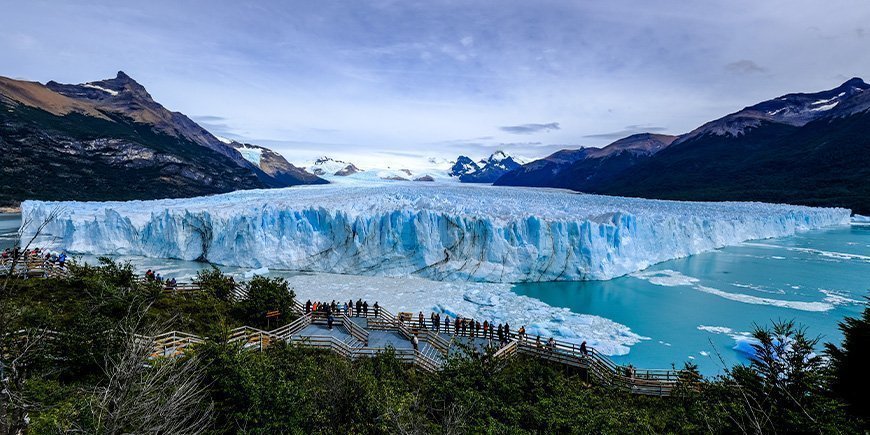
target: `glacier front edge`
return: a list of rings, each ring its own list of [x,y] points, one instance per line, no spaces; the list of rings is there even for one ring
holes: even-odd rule
[[[397,182],[377,185],[332,185],[244,191],[198,198],[119,202],[58,202],[24,201],[21,212],[26,221],[40,222],[54,212],[58,217],[48,224],[42,239],[51,241],[54,247],[73,253],[96,255],[127,255],[207,261],[223,265],[376,276],[416,275],[436,280],[463,280],[493,282],[513,282],[608,279],[645,269],[649,265],[755,239],[788,236],[795,232],[849,223],[850,210],[759,203],[666,201],[581,194],[561,190],[429,183]],[[33,225],[24,229],[24,237],[32,236]]]

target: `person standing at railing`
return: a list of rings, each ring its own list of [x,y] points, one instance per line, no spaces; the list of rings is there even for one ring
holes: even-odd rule
[[[520,327],[517,334],[518,334],[518,338],[522,341],[524,341],[526,337],[526,332],[525,327],[524,325]]]
[[[495,326],[493,321],[489,326],[489,338],[491,341],[494,337],[495,331]]]
[[[554,337],[551,336],[548,341],[547,345],[548,349],[552,352],[554,352],[556,348],[556,342],[554,338]]]
[[[499,324],[497,328],[497,337],[500,344],[504,342],[504,332],[503,325],[501,324]]]
[[[380,307],[377,301],[376,301],[373,306],[374,312],[374,317],[379,317],[380,311]]]
[[[368,305],[367,301],[364,301],[362,306],[363,308],[363,315],[364,317],[368,317]]]
[[[348,315],[349,317],[353,316],[354,312],[354,304],[351,298],[348,302]]]
[[[482,325],[483,337],[486,339],[489,328],[489,322],[486,320],[485,320]]]
[[[585,340],[581,343],[580,347],[580,351],[581,353],[584,357],[588,356],[587,342]]]
[[[454,335],[458,335],[460,333],[461,319],[458,315],[454,322]]]
[[[411,341],[414,351],[418,351],[419,341],[416,335],[413,335],[411,339]]]
[[[423,314],[422,311],[420,311],[418,317],[419,328],[422,329],[425,327],[425,319]]]
[[[449,315],[445,314],[444,322],[444,333],[449,333],[449,329],[450,321]]]
[[[479,321],[476,321],[474,326],[475,328],[475,335],[480,336],[481,324]]]
[[[356,311],[356,316],[360,316],[362,312],[362,301],[360,297],[356,303],[355,307]]]
[[[329,330],[333,330],[334,318],[331,312],[327,314],[327,325]]]
[[[504,344],[507,344],[511,337],[510,334],[510,327],[508,323],[506,322],[505,321],[504,329],[504,333],[505,337]]]

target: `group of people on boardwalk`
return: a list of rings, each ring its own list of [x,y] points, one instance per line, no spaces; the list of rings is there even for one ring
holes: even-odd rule
[[[497,339],[501,345],[507,344],[511,338],[511,326],[506,322],[497,324],[486,319],[482,323],[478,320],[456,316],[452,321],[450,317],[446,312],[442,320],[441,313],[432,312],[429,317],[429,322],[427,326],[425,317],[422,311],[418,315],[417,326],[420,328],[429,328],[433,330],[437,333],[442,333],[451,334],[451,330],[454,336],[463,336],[471,338],[479,338],[493,340]],[[525,333],[525,327],[521,327],[517,332],[518,336],[523,336]]]
[[[38,247],[31,249],[22,249],[18,246],[11,248],[7,248],[0,252],[0,264],[8,264],[14,262],[24,262],[41,261],[43,267],[51,266],[55,266],[63,269],[66,264],[67,256],[65,252],[57,253],[42,249]]]
[[[330,303],[307,300],[304,306],[305,313],[322,313],[327,315],[342,314],[351,317],[369,317],[370,307],[369,302],[358,299],[355,303],[352,299],[347,302],[337,302],[333,299]],[[377,301],[371,307],[371,311],[376,318],[380,315],[380,307]]]
[[[158,282],[164,284],[167,289],[169,289],[177,287],[177,282],[175,278],[167,279],[161,276],[161,274],[150,269],[145,272],[145,277],[146,281]]]
[[[406,316],[403,321],[410,321],[410,326],[415,326],[420,329],[428,329],[438,333],[451,334],[464,337],[486,339],[493,341],[497,340],[500,346],[504,346],[514,338],[520,341],[529,341],[526,331],[526,327],[522,326],[513,333],[510,324],[486,320],[482,322],[471,318],[466,318],[459,316],[452,318],[446,313],[431,312],[428,318],[420,311],[415,322]],[[381,308],[377,301],[371,306],[360,298],[356,301],[340,302],[335,301],[325,302],[307,300],[304,306],[305,313],[319,313],[326,316],[329,329],[333,328],[334,315],[345,315],[349,317],[369,317],[370,311],[375,318],[380,316]],[[542,343],[541,335],[537,335],[534,341],[537,348],[546,349],[556,352],[557,344],[554,337],[548,337],[546,344]],[[579,347],[580,353],[584,356],[590,355],[584,340]],[[419,342],[415,334],[411,339],[412,343],[416,349]],[[398,319],[401,323],[404,319],[399,315]]]

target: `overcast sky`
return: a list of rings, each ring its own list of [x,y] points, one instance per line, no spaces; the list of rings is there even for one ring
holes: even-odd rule
[[[478,159],[498,149],[533,158],[564,147],[601,146],[634,132],[682,133],[712,119],[783,93],[829,89],[853,76],[870,77],[870,4],[867,0],[587,1],[472,0],[222,1],[151,0],[138,2],[0,0],[3,15],[0,33],[0,75],[31,80],[77,83],[112,77],[121,69],[143,84],[161,104],[192,117],[216,134],[274,147],[293,162],[323,153],[370,164],[392,157],[431,156],[450,158],[462,153]]]

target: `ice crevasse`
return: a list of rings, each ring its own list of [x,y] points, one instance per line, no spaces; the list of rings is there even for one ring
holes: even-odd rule
[[[204,261],[233,266],[381,276],[417,275],[431,279],[506,282],[608,279],[640,270],[652,264],[750,240],[785,236],[804,230],[849,223],[848,209],[733,202],[681,202],[589,195],[554,189],[545,189],[397,182],[377,185],[332,185],[244,191],[198,198],[118,202],[56,202],[26,201],[21,205],[24,218],[38,223],[54,212],[58,216],[47,225],[43,238],[70,252],[97,255],[134,255]],[[30,225],[23,233],[27,238],[36,226]]]

